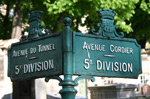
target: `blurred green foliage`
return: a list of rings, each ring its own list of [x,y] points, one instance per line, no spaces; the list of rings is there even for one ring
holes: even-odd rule
[[[41,23],[44,24],[45,28],[48,28],[51,32],[55,32],[63,29],[62,21],[64,17],[69,17],[73,20],[72,29],[75,31],[79,31],[78,29],[79,25],[84,26],[86,26],[90,33],[91,28],[95,28],[97,27],[97,23],[100,22],[99,18],[96,11],[99,9],[101,9],[105,8],[114,10],[117,13],[114,19],[115,19],[115,24],[119,27],[119,31],[123,31],[126,35],[128,37],[135,38],[139,41],[144,39],[148,40],[150,36],[150,0],[0,0],[0,4],[6,4],[7,6],[7,12],[6,16],[4,16],[0,14],[0,39],[6,39],[10,38],[11,33],[12,29],[12,17],[8,16],[11,9],[15,9],[15,7],[16,7],[20,8],[23,12],[23,22],[28,22],[27,14],[34,10],[40,10],[44,12],[43,14]],[[80,19],[84,17],[85,17],[85,22],[83,23]]]

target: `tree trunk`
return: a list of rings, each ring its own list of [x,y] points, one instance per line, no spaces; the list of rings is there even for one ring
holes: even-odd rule
[[[17,38],[15,39],[20,39],[22,31],[22,20],[23,14],[22,10],[17,7],[16,8],[14,13],[13,22],[12,29],[12,33],[11,37],[12,39]]]

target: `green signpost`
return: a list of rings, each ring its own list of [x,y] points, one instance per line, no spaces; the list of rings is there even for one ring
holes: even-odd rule
[[[35,12],[37,11],[33,12],[29,15],[30,27],[27,29],[29,33],[28,37],[25,37],[23,34],[21,42],[13,44],[12,45],[8,52],[9,58],[9,76],[10,76],[12,80],[19,80],[35,78],[50,76],[54,75],[58,75],[62,74],[62,33],[60,32],[53,34],[43,33],[41,29],[40,18],[42,14],[42,12]]]
[[[82,79],[91,79],[91,82],[95,80],[93,76],[115,77],[136,78],[142,72],[141,67],[141,47],[137,43],[135,39],[130,39],[124,38],[123,39],[124,35],[121,31],[120,36],[116,31],[117,26],[114,23],[115,12],[111,10],[104,9],[102,10],[98,10],[98,13],[101,18],[102,23],[98,23],[99,30],[96,32],[93,28],[92,33],[88,34],[79,33],[77,32],[73,32],[70,27],[71,23],[71,19],[67,17],[64,20],[65,27],[63,31],[55,33],[48,33],[47,29],[44,33],[42,29],[43,25],[40,24],[40,20],[42,13],[41,11],[34,11],[29,14],[29,22],[30,26],[27,30],[29,34],[26,36],[22,33],[21,41],[18,43],[12,45],[8,52],[9,58],[9,62],[8,75],[11,79],[13,81],[19,80],[23,80],[35,78],[46,77],[45,81],[47,82],[51,79],[56,79],[60,81],[59,85],[62,86],[62,90],[60,92],[62,99],[75,99],[75,94],[76,96],[77,90],[73,87],[78,85],[78,81]],[[73,75],[79,75],[74,81],[72,78]],[[64,75],[64,79],[60,78],[59,75]]]
[[[61,38],[62,38],[60,33],[55,33],[57,34],[47,36],[43,38],[34,41],[30,41],[19,43],[13,44],[10,50],[9,51],[9,57],[11,57],[11,60],[9,60],[10,71],[9,73],[12,80],[18,80],[32,78],[43,77],[53,75],[58,75],[62,74],[62,50],[60,47],[62,46],[61,41],[62,43]]]
[[[141,49],[139,45],[137,44],[136,40],[132,39],[128,39],[124,38],[120,39],[116,38],[111,38],[109,39],[101,37],[94,36],[90,34],[83,34],[74,32],[74,47],[73,45],[74,52],[74,74],[81,75],[103,76],[108,77],[122,77],[133,78],[137,78],[139,73],[141,73]]]

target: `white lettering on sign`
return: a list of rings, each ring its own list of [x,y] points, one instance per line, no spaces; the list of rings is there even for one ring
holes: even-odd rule
[[[55,50],[55,45],[53,44],[49,44],[47,45],[38,45],[39,49],[39,52],[43,52],[48,51]]]
[[[12,57],[15,57],[13,58],[18,57],[19,57],[23,56],[28,57],[28,54],[34,54],[48,51],[56,50],[55,45],[53,44],[49,44],[45,45],[39,44],[41,45],[37,45],[37,46],[24,49],[18,50],[13,50],[12,53]]]
[[[87,42],[84,42],[83,47],[82,46],[83,50],[86,49],[88,54],[88,58],[90,58],[90,55],[89,50],[94,51],[100,51],[105,52],[105,45],[96,44],[90,43],[92,44],[88,44]]]
[[[28,49],[27,48],[22,50],[16,50],[18,51],[13,50],[12,57],[16,57],[23,56],[27,57],[28,53]]]
[[[117,53],[129,54],[133,54],[133,49],[128,47],[114,46],[112,43],[110,46],[110,52],[114,53],[112,52]]]
[[[90,65],[94,65],[93,64],[92,60],[86,59],[85,58],[84,65],[85,63],[84,67],[86,70],[90,68]]]
[[[32,73],[38,71],[38,72],[43,71],[49,70],[54,68],[54,63],[53,58],[52,60],[48,60],[41,62],[39,62],[27,64],[22,65],[24,66],[24,73]]]
[[[32,48],[30,48],[30,54],[32,54],[36,53],[36,47]]]
[[[21,66],[17,65],[15,67],[15,73],[17,76],[20,72]]]
[[[23,72],[24,74],[29,73],[37,72],[50,70],[53,69],[54,69],[54,63],[53,59],[48,59],[50,60],[41,61],[43,62],[38,62],[27,64],[23,64],[22,66],[20,65],[16,65],[15,68],[15,73],[17,76],[20,72],[22,68],[23,70]]]
[[[83,49],[95,51],[103,51],[104,53],[105,49],[105,45],[95,44],[91,43],[91,44],[86,43],[88,42],[84,42]]]
[[[99,71],[103,71],[101,70],[105,71],[109,71],[112,70],[110,71],[120,72],[118,71],[123,72],[131,72],[132,73],[133,72],[132,67],[132,63],[128,63],[122,62],[124,63],[118,62],[105,61],[97,60],[97,70]]]
[[[104,57],[102,56],[109,57],[110,59],[111,60],[104,61],[102,61],[98,59],[95,64],[96,64],[96,70],[99,71],[106,71],[123,72],[127,73],[125,72],[132,73],[133,71],[133,63],[123,62],[117,62],[117,60],[116,60],[112,62],[111,61],[112,58],[113,60],[118,56],[116,55],[115,54],[115,53],[124,54],[133,54],[133,48],[122,46],[117,46],[114,44],[106,45],[106,46],[103,44],[99,44],[89,43],[89,44],[85,41],[83,44],[82,48],[83,50],[87,50],[88,58],[85,58],[84,61],[84,66],[83,66],[85,70],[89,70],[93,66],[93,62],[94,62],[92,58],[91,60],[90,52],[91,54],[93,50],[94,51],[99,51],[96,53],[101,53],[101,54],[104,53],[104,55],[98,57]],[[108,52],[106,51],[113,53],[114,53],[114,56],[113,54],[108,54],[104,52]],[[94,57],[96,56],[94,53]],[[100,54],[98,54],[96,54],[98,55]],[[90,51],[91,49],[91,52]]]

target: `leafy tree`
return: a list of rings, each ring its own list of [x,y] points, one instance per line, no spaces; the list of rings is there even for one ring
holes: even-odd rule
[[[145,49],[145,44],[148,39],[149,42],[150,38],[150,1],[146,0],[141,0],[136,6],[135,10],[135,14],[133,16],[130,21],[131,24],[132,22],[131,26],[134,31],[130,32],[132,33],[127,34],[127,38],[128,37],[136,38],[139,43],[143,49],[144,47]]]
[[[67,16],[71,18],[73,21],[72,29],[75,31],[79,31],[78,28],[81,24],[81,26],[86,26],[89,31],[89,33],[92,28],[97,28],[96,24],[100,21],[96,11],[99,9],[107,8],[116,11],[115,21],[119,28],[119,30],[125,32],[126,36],[129,37],[133,37],[138,39],[138,41],[142,40],[142,38],[148,39],[148,36],[145,35],[150,35],[149,30],[149,18],[148,18],[150,14],[150,1],[148,0],[22,0],[2,0],[0,3],[3,4],[7,4],[8,6],[7,11],[7,15],[5,16],[0,15],[0,23],[1,21],[0,27],[4,27],[5,28],[0,28],[0,39],[6,39],[10,38],[12,22],[13,17],[9,17],[9,11],[12,9],[16,10],[19,9],[21,10],[23,14],[23,18],[21,21],[24,23],[28,21],[27,14],[32,11],[35,10],[40,10],[44,12],[42,18],[41,23],[44,24],[45,28],[48,28],[51,32],[55,32],[61,30],[63,26],[62,23],[63,18]],[[85,22],[83,23],[81,19],[81,18],[85,17]]]

